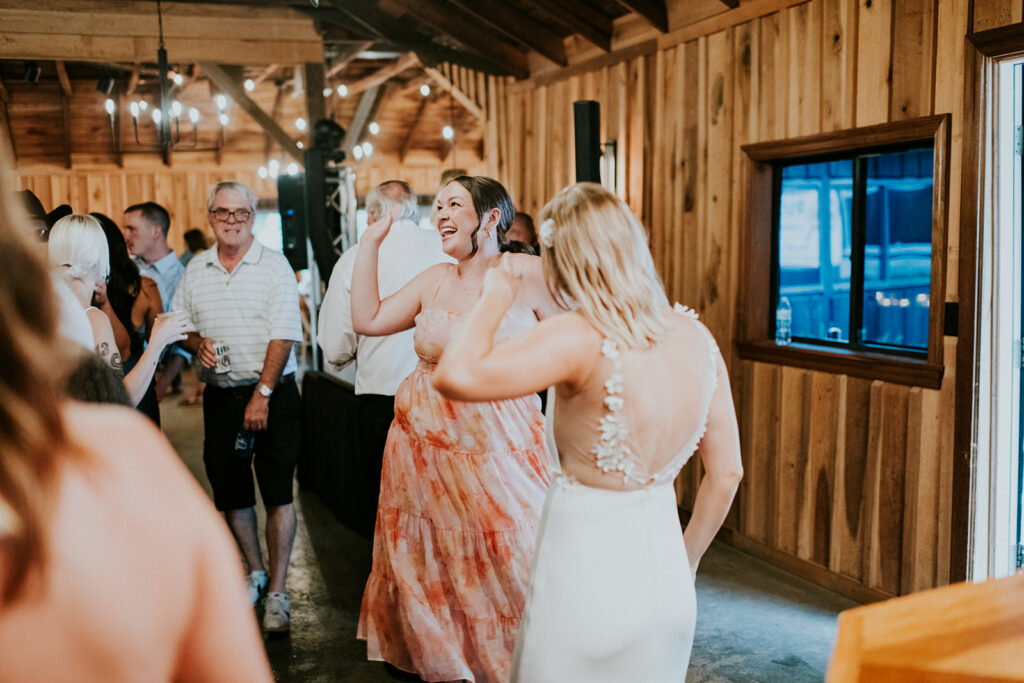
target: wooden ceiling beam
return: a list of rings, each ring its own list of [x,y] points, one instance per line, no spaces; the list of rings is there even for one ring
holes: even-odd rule
[[[240,79],[234,77],[221,65],[201,60],[200,65],[210,82],[227,95],[281,145],[283,151],[288,154],[301,165],[304,163],[303,154],[294,141],[277,123],[273,118],[268,115],[254,102],[250,99],[245,91]]]
[[[657,29],[662,33],[668,33],[668,15],[665,0],[616,0],[618,4],[629,10],[638,14],[646,19]]]
[[[404,163],[406,157],[411,150],[413,141],[424,112],[429,102],[434,100],[436,97],[423,97],[421,102],[414,117],[408,126],[406,134],[401,144],[398,157],[400,163]]]
[[[505,0],[452,0],[452,3],[471,15],[495,28],[511,38],[533,49],[543,56],[560,66],[567,66],[568,62],[563,38],[542,23],[535,20],[526,13],[520,12],[509,6]]]
[[[462,106],[473,115],[481,122],[486,122],[486,115],[482,109],[465,93],[457,87],[442,73],[437,69],[430,67],[424,67],[424,71],[429,75],[436,85],[447,92]]]
[[[64,61],[60,60],[55,60],[55,68],[62,92],[66,98],[72,95],[72,86],[68,76]]]
[[[377,99],[382,87],[379,83],[364,91],[360,102],[348,127],[341,147],[346,153],[350,153],[353,147],[359,143],[367,124],[376,108]]]
[[[529,78],[529,70],[526,54],[503,40],[491,32],[481,31],[479,27],[431,0],[386,0],[382,5],[382,10],[391,7],[397,12],[405,11],[424,23],[456,40],[494,64],[498,68],[505,68],[517,79]]]
[[[413,67],[420,66],[421,62],[415,53],[409,52],[402,56],[395,62],[379,69],[357,81],[347,85],[349,95],[357,94],[378,85],[382,84],[406,70]]]
[[[612,23],[610,19],[580,0],[558,0],[552,3],[545,0],[526,0],[532,5],[552,15],[556,20],[574,33],[578,33],[590,42],[605,51],[611,51]]]
[[[3,39],[0,43],[0,58],[102,62],[153,62],[160,43],[155,3],[138,0],[81,0],[71,3],[61,0],[34,0],[30,2],[0,2],[0,24],[3,28]],[[257,12],[243,5],[214,5],[203,3],[168,2],[163,5],[163,31],[165,47],[172,62],[208,61],[231,64],[298,64],[322,60],[322,41],[310,18],[289,7],[265,8]]]
[[[325,79],[331,79],[342,71],[362,52],[366,50],[374,44],[374,41],[358,41],[347,45],[339,51],[332,64],[325,74]]]
[[[6,103],[10,101],[10,97],[8,92],[2,80],[0,80],[0,102]]]
[[[355,24],[363,27],[369,37],[378,37],[399,50],[415,52],[425,64],[432,65],[447,61],[496,75],[512,75],[506,66],[498,66],[474,54],[433,43],[430,38],[410,28],[408,24],[383,11],[367,0],[349,0],[343,5],[337,0],[321,0],[321,7],[317,10],[309,10],[323,21],[350,29]]]
[[[720,1],[730,9],[735,9],[739,7],[739,0],[722,0]]]
[[[279,68],[279,64],[269,64],[254,80],[253,78],[254,85],[258,85],[265,80],[266,80],[271,76],[276,73]]]

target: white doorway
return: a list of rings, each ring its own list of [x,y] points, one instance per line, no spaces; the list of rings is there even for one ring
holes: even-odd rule
[[[988,103],[992,109],[991,123],[979,142],[985,153],[985,179],[978,191],[986,194],[979,236],[978,392],[976,448],[972,487],[973,517],[968,578],[973,581],[1006,576],[1022,565],[1022,500],[1024,429],[1022,390],[1024,386],[1024,329],[1022,325],[1024,298],[1022,207],[1024,203],[1024,175],[1021,132],[1024,121],[1024,56],[992,63],[986,75],[991,86]]]

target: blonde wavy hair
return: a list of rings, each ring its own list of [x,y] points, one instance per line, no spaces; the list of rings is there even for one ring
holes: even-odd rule
[[[646,232],[627,206],[614,195],[596,183],[579,183],[564,188],[539,213],[542,266],[546,282],[559,304],[565,308],[574,308],[605,336],[629,348],[643,347],[656,343],[665,332],[664,309],[669,304],[649,250]]]
[[[0,580],[0,607],[7,606],[23,594],[27,580],[43,567],[48,557],[47,538],[57,491],[56,482],[60,461],[79,452],[71,444],[61,416],[62,389],[69,361],[58,340],[56,298],[47,268],[28,241],[31,223],[11,189],[18,186],[8,163],[10,157],[6,143],[0,135],[0,274],[0,308],[3,312],[3,322],[0,326],[0,431],[0,542],[9,550],[2,555],[7,564]]]

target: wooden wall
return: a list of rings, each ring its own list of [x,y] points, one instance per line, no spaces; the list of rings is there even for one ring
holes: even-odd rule
[[[124,209],[131,204],[152,200],[164,206],[172,216],[168,242],[178,252],[184,249],[183,233],[197,227],[213,237],[206,218],[207,193],[212,185],[223,180],[238,180],[247,184],[261,197],[277,197],[276,183],[259,178],[253,165],[232,168],[211,166],[189,169],[166,169],[157,164],[146,170],[101,169],[60,171],[49,169],[19,169],[21,188],[32,190],[48,210],[62,204],[69,204],[76,213],[100,212],[107,215],[120,224]]]
[[[854,596],[867,599],[901,594],[948,583],[956,337],[945,337],[945,374],[939,391],[738,359],[732,344],[736,320],[741,228],[745,221],[747,164],[740,145],[944,113],[952,114],[946,301],[957,301],[958,230],[963,121],[964,51],[971,3],[967,0],[751,0],[734,9],[664,33],[616,30],[618,57],[591,60],[520,83],[491,78],[487,137],[490,171],[509,185],[520,208],[533,213],[573,178],[571,102],[580,98],[600,101],[602,140],[618,141],[618,192],[650,230],[652,251],[672,297],[699,310],[727,357],[740,424],[746,474],[727,525],[736,544]],[[975,14],[987,27],[1020,20],[1021,2],[997,0]],[[691,506],[701,468],[695,463],[684,469],[679,488],[683,508]]]

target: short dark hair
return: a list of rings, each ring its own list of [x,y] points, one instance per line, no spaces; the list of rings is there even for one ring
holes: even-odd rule
[[[501,214],[496,228],[499,245],[506,243],[506,237],[515,213],[515,208],[510,196],[504,186],[495,179],[484,176],[469,176],[463,175],[455,178],[450,182],[457,182],[469,192],[479,220],[478,226],[472,235],[473,255],[478,249],[476,236],[485,214],[496,208]]]
[[[170,222],[170,217],[168,211],[160,205],[151,201],[134,204],[125,209],[124,213],[140,212],[142,218],[151,224],[158,225],[166,238],[169,232]]]
[[[185,232],[183,237],[189,251],[196,252],[200,251],[208,247],[206,236],[201,230],[194,228]]]
[[[533,218],[529,214],[518,211],[515,214],[514,218],[522,221],[524,226],[529,234],[529,244],[537,244],[537,237]]]

